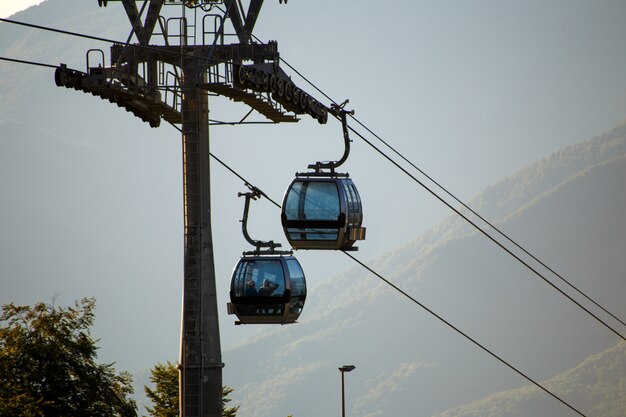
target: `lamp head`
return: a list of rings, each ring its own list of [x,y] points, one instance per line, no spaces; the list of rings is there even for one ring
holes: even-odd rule
[[[345,365],[338,368],[340,372],[349,372],[355,369],[356,367],[353,365]]]

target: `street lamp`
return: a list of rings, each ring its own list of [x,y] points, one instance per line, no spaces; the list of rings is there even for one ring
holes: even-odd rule
[[[344,381],[344,374],[345,372],[349,372],[355,369],[355,365],[345,365],[338,368],[341,374],[341,386],[342,408],[342,417],[345,417],[345,400]]]

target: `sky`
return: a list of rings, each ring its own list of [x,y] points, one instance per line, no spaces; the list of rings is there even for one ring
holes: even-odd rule
[[[16,13],[34,5],[40,4],[44,0],[2,0],[0,3],[0,18],[6,18]]]
[[[619,1],[420,1],[394,2],[392,7],[378,1],[292,1],[285,5],[275,1],[265,2],[254,33],[263,40],[277,39],[282,58],[338,102],[348,98],[357,118],[464,200],[471,199],[488,186],[570,144],[581,142],[610,129],[626,118],[626,3]],[[166,125],[154,130],[108,102],[74,91],[55,87],[50,69],[0,65],[5,84],[25,82],[19,92],[39,99],[22,102],[7,93],[0,104],[0,119],[42,132],[38,142],[1,137],[4,156],[0,190],[16,198],[3,201],[0,302],[49,300],[55,293],[64,305],[81,296],[95,295],[98,299],[97,335],[101,338],[103,360],[118,362],[123,370],[177,358],[182,258],[182,232],[180,134]],[[298,124],[212,127],[211,151],[278,201],[294,174],[314,161],[336,159],[342,154],[341,126],[333,122],[323,126],[305,118]],[[355,137],[347,168],[363,198],[368,239],[359,244],[361,259],[372,260],[418,237],[451,212],[388,164]],[[237,178],[213,163],[214,235],[223,345],[226,349],[261,331],[263,327],[235,326],[225,312],[229,275],[242,251],[250,249],[239,231],[243,202],[236,194],[246,189]],[[85,69],[85,50],[110,46],[1,24],[2,34],[14,35],[17,47],[2,51],[4,55]],[[20,15],[20,19],[61,28],[75,26],[87,33],[124,39],[129,29],[119,2],[100,9],[95,0],[87,2],[89,17],[78,23],[53,5],[70,4],[69,0],[49,0],[40,7]],[[311,288],[354,266],[338,253],[297,252]],[[262,200],[252,206],[249,229],[253,238],[284,241],[275,207]],[[236,121],[248,112],[242,105],[211,97],[211,118]],[[107,22],[120,18],[124,30],[115,33]],[[284,67],[299,85],[314,93],[314,89]],[[7,0],[1,0],[0,16],[11,14]],[[26,49],[18,46],[33,39]],[[121,330],[117,324],[130,320]],[[90,21],[96,15],[104,21]]]

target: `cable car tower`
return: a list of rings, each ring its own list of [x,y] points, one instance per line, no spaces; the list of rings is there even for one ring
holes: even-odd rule
[[[58,86],[79,90],[110,101],[157,128],[162,120],[181,126],[183,159],[184,229],[184,270],[181,333],[180,374],[180,417],[221,417],[222,369],[211,224],[208,95],[221,95],[246,104],[274,123],[299,121],[298,115],[307,114],[326,124],[329,109],[293,83],[279,65],[279,55],[276,41],[261,43],[253,42],[252,32],[264,0],[250,0],[246,11],[239,0],[96,0],[101,7],[115,1],[122,3],[131,25],[130,41],[135,36],[137,43],[112,44],[108,63],[102,50],[89,50],[86,54],[86,71],[71,69],[62,63],[55,71],[55,81]],[[163,5],[179,5],[182,16],[166,18],[161,15]]]

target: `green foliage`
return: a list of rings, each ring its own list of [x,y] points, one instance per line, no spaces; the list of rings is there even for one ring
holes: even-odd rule
[[[152,417],[178,417],[179,413],[179,377],[177,367],[168,361],[166,364],[158,364],[152,369],[150,380],[155,386],[154,390],[146,386],[144,388],[147,396],[153,403],[155,407],[145,407]]]
[[[151,417],[178,417],[179,413],[179,372],[176,366],[169,361],[165,364],[158,364],[152,369],[150,380],[155,386],[154,390],[146,386],[144,388],[147,396],[155,406],[146,408]],[[227,407],[227,404],[232,400],[227,396],[235,390],[225,385],[222,390],[222,403],[223,417],[235,417],[240,406],[232,407]]]
[[[3,306],[0,318],[0,417],[136,417],[136,403],[128,397],[133,393],[130,375],[126,373],[116,374],[112,364],[96,364],[97,348],[89,333],[94,320],[95,299],[86,298],[65,309],[40,303],[32,307],[9,304]]]
[[[222,417],[236,417],[236,413],[239,408],[239,406],[227,408],[226,405],[232,400],[229,398],[227,398],[230,393],[234,391],[234,389],[225,385],[222,390],[222,411],[223,409]]]

